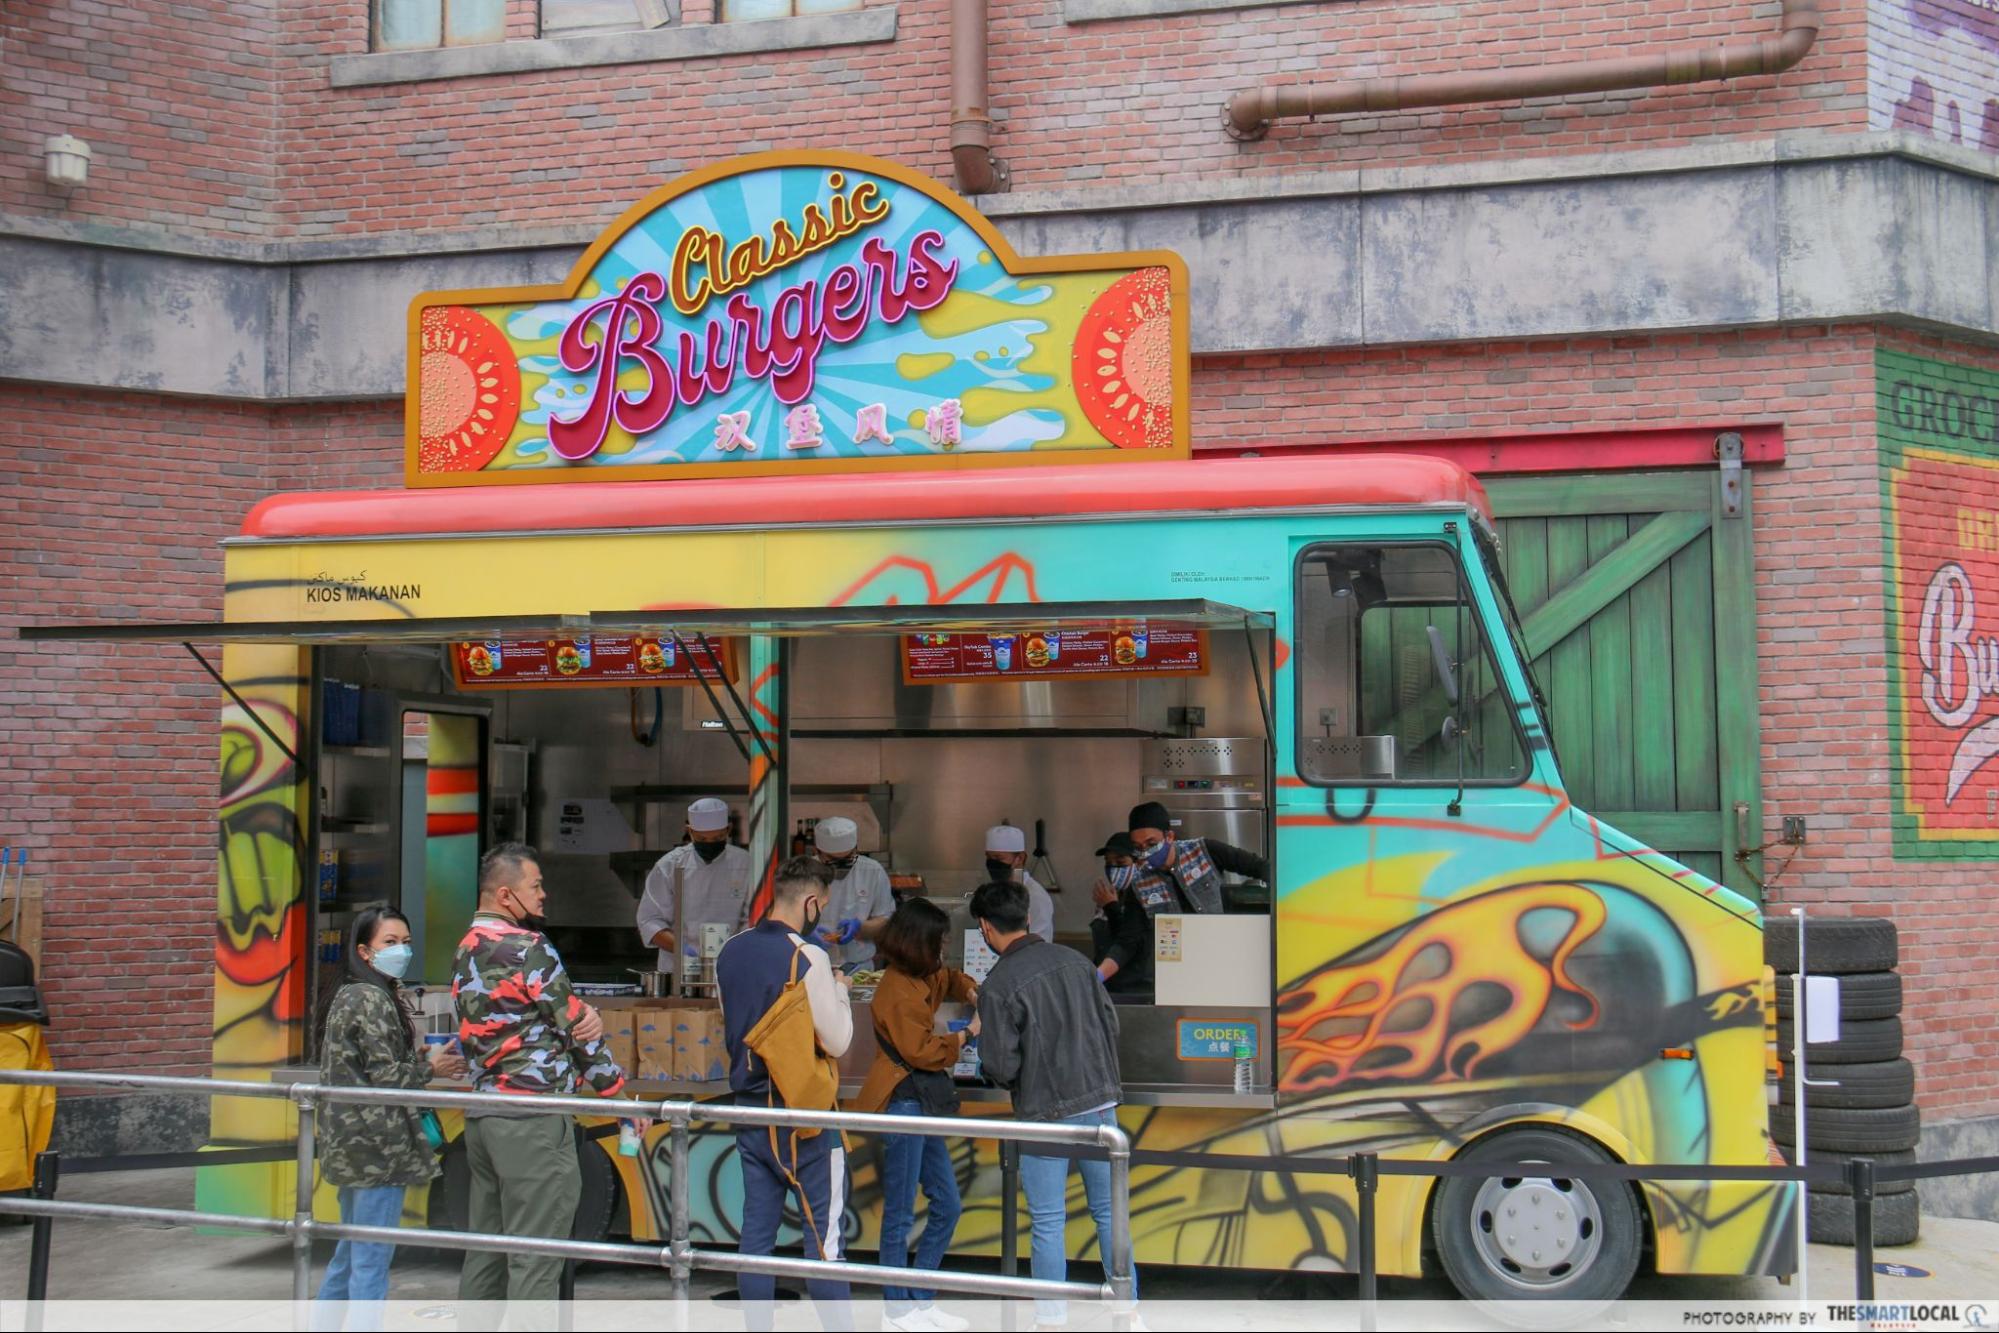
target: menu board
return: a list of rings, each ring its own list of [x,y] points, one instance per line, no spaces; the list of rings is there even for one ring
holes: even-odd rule
[[[906,684],[918,684],[1008,679],[1111,678],[1144,675],[1204,675],[1209,667],[1205,630],[1136,625],[1108,630],[1038,630],[1015,634],[922,634],[903,637],[903,673]]]
[[[718,670],[714,652],[720,652],[719,673],[732,682],[737,678],[735,644],[725,641],[708,648],[696,641],[646,635],[598,635],[569,638],[545,637],[453,643],[450,647],[453,675],[459,687],[467,689],[510,689],[547,687],[680,686],[696,684],[695,658],[704,673],[713,684]]]

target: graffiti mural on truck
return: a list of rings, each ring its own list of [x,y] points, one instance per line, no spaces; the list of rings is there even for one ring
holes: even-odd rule
[[[1276,1096],[1265,1107],[1127,1107],[1122,1114],[1140,1149],[1300,1160],[1339,1157],[1357,1147],[1410,1158],[1447,1157],[1489,1131],[1524,1121],[1565,1126],[1631,1161],[1765,1163],[1760,938],[1753,904],[1572,808],[1515,662],[1495,677],[1520,726],[1525,781],[1452,790],[1425,784],[1317,787],[1286,775],[1275,792]],[[666,531],[506,542],[383,541],[375,559],[425,586],[428,614],[466,616],[563,603],[581,581],[599,606],[878,606],[964,603],[1144,602],[1207,596],[1271,616],[1276,773],[1297,774],[1290,556],[1344,517],[1231,515],[980,528],[772,530],[743,535]],[[1132,1184],[1141,1261],[1341,1267],[1353,1249],[1352,1189],[1345,1177],[1142,1162]],[[1729,1182],[1647,1186],[1662,1271],[1756,1272],[1781,1253],[1785,1190]],[[1393,1176],[1381,1187],[1382,1271],[1409,1272],[1419,1263],[1428,1182]],[[728,1244],[741,1203],[727,1139],[702,1140],[696,1159],[697,1234]],[[998,1167],[990,1143],[957,1155],[968,1194],[959,1248],[990,1251],[998,1243]],[[846,1228],[856,1249],[873,1245],[881,1195],[871,1147],[859,1153]],[[1369,514],[1370,538],[1438,542],[1444,520],[1432,513]],[[253,544],[230,548],[232,578],[281,577],[287,553]],[[760,723],[780,737],[770,661],[751,670]],[[1072,1194],[1071,1246],[1083,1252],[1091,1233],[1078,1186]],[[302,613],[273,592],[272,619]],[[1476,599],[1491,595],[1475,566],[1466,571]],[[1174,563],[1152,557],[1167,550],[1200,554]]]

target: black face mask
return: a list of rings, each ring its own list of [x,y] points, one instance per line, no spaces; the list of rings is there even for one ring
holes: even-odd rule
[[[1014,870],[1012,863],[987,857],[985,861],[985,867],[990,880],[997,881],[1011,881]]]
[[[692,845],[698,856],[706,863],[711,863],[719,857],[727,847],[726,841],[716,841],[712,842],[694,841]]]
[[[822,917],[823,910],[816,899],[804,920],[804,934],[809,937],[815,933]]]
[[[514,917],[516,924],[526,929],[544,933],[547,925],[546,915],[538,914],[521,914]]]
[[[837,860],[828,858],[826,862],[835,879],[843,879],[850,873],[854,866],[857,858],[851,856],[844,859]]]

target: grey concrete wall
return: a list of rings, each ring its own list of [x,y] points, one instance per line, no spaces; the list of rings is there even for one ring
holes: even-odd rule
[[[1181,253],[1192,272],[1197,354],[1641,333],[1848,320],[1887,321],[1999,339],[1999,164],[1989,157],[1893,133],[1825,135],[1576,159],[1191,181],[1177,186],[992,196],[980,203],[1017,250],[1029,255],[1165,248]],[[586,230],[431,233],[209,249],[167,238],[56,231],[0,220],[0,378],[277,401],[400,397],[404,387],[406,307],[417,291],[558,281],[592,238]]]
[[[1916,1183],[1925,1215],[1999,1221],[1999,1175],[1988,1174],[1923,1180]],[[1926,1162],[1999,1156],[1999,1116],[1971,1120],[1925,1123],[1917,1151],[1918,1161]]]

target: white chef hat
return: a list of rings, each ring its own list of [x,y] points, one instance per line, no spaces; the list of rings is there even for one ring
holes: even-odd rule
[[[854,850],[858,844],[857,826],[853,820],[845,817],[830,817],[819,820],[814,827],[814,844],[819,851],[834,855],[843,855]]]
[[[728,825],[729,807],[722,799],[710,797],[697,800],[689,806],[687,821],[690,828],[697,832],[712,832],[725,830]]]
[[[1026,848],[1024,830],[1011,825],[1003,824],[988,829],[985,839],[985,851],[1009,854],[1025,852]]]

